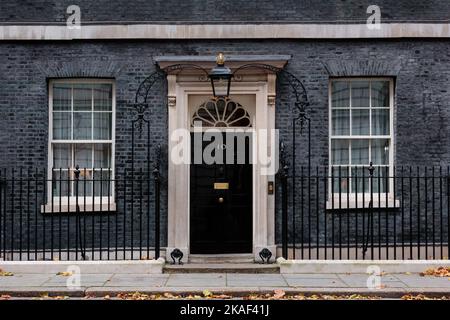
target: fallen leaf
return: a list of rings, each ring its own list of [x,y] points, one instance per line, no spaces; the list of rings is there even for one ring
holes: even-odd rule
[[[276,289],[275,291],[274,289],[274,293],[273,298],[278,299],[280,299],[285,296],[286,293],[284,293],[286,292],[280,289]]]
[[[0,276],[13,276],[14,274],[10,272],[5,271],[1,269],[0,270]]]
[[[175,296],[173,294],[169,293],[164,293],[164,297],[171,299],[175,298]]]
[[[56,275],[68,277],[68,276],[72,276],[74,274],[71,272],[58,272]]]
[[[213,295],[209,290],[205,289],[204,291],[203,289],[203,293],[204,297],[208,297],[207,298],[212,296]]]
[[[447,277],[450,277],[450,267],[441,267],[443,266],[439,267],[434,269],[433,268],[425,270],[425,271],[420,273],[420,276],[424,277],[425,276]]]

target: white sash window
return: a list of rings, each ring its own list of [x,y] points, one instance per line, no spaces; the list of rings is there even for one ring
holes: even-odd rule
[[[330,111],[330,173],[333,177],[333,182],[331,186],[332,193],[342,193],[342,198],[346,198],[347,194],[364,193],[392,193],[392,181],[393,157],[393,79],[373,78],[352,78],[350,79],[331,79],[330,84],[330,95],[329,99]],[[372,184],[370,181],[368,167],[371,161],[375,169]]]
[[[112,184],[114,163],[114,135],[115,109],[114,84],[112,80],[74,79],[63,80],[51,80],[49,91],[49,117],[50,121],[49,138],[49,177],[52,181],[49,194],[56,200],[62,197],[72,197],[76,196],[74,177],[75,166],[79,166],[81,172],[78,187],[78,195],[89,199],[112,196],[113,188]]]

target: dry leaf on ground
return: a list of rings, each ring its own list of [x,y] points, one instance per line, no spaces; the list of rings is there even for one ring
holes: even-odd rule
[[[273,291],[275,292],[274,293],[273,298],[276,299],[280,299],[282,298],[286,295],[285,291],[278,289]]]
[[[441,267],[443,266],[434,269],[432,268],[420,273],[420,276],[427,276],[446,277],[450,277],[450,267]]]
[[[204,292],[203,293],[204,297],[211,297],[213,296],[212,292],[206,289],[202,291]]]
[[[10,272],[5,271],[1,269],[0,270],[0,276],[13,276],[14,274]]]

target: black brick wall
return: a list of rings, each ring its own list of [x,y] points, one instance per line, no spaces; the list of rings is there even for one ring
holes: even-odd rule
[[[70,5],[75,4],[80,6],[82,14],[82,21],[86,23],[91,22],[97,23],[114,22],[132,23],[141,21],[174,23],[191,22],[195,23],[204,22],[278,22],[365,22],[368,16],[366,10],[369,5],[380,5],[383,22],[410,21],[414,22],[421,21],[426,22],[450,20],[450,2],[446,0],[430,0],[426,1],[414,0],[380,0],[376,1],[364,0],[325,0],[321,1],[311,0],[261,0],[257,1],[239,0],[220,1],[204,0],[183,1],[173,0],[145,0],[123,1],[99,0],[95,1],[87,0],[20,0],[3,0],[0,4],[0,22],[7,23],[21,22],[26,23],[38,22],[57,23],[64,23],[67,17],[66,8]]]
[[[116,163],[117,171],[130,166],[130,149],[131,129],[130,122],[134,115],[130,106],[139,83],[155,69],[151,57],[158,55],[211,55],[222,50],[227,54],[291,54],[292,58],[286,69],[302,80],[308,92],[311,105],[308,110],[311,120],[313,142],[312,147],[312,165],[328,165],[328,81],[331,76],[392,76],[395,80],[395,165],[447,165],[450,160],[450,107],[450,40],[392,40],[300,41],[235,41],[95,41],[77,42],[1,42],[0,47],[0,167],[37,167],[43,169],[47,166],[48,108],[48,79],[58,77],[103,77],[114,78],[117,86]],[[165,104],[165,84],[150,92],[151,111],[152,144],[161,143],[167,147],[167,114]],[[276,123],[284,139],[290,138],[289,124],[291,120],[286,104],[281,100],[277,106]],[[166,231],[167,197],[167,172],[164,164],[163,171],[162,231]],[[137,152],[137,160],[140,164],[145,163],[145,152]]]

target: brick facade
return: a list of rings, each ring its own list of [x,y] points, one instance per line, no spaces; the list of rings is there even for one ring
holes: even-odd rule
[[[330,77],[351,76],[389,76],[395,80],[395,122],[394,127],[395,165],[447,165],[450,160],[450,110],[447,105],[450,100],[450,42],[446,40],[392,40],[300,41],[280,40],[276,41],[207,41],[114,41],[64,42],[4,42],[0,44],[0,139],[0,167],[29,167],[45,169],[47,165],[48,119],[48,79],[68,77],[98,77],[113,78],[116,82],[117,113],[116,130],[116,170],[130,166],[131,121],[135,115],[130,105],[134,100],[134,95],[140,82],[156,69],[151,58],[158,55],[212,55],[221,49],[227,54],[291,54],[292,58],[286,68],[303,82],[309,95],[312,132],[312,165],[328,165],[328,82]],[[152,144],[162,143],[166,161],[167,147],[167,116],[165,92],[165,84],[155,86],[149,96]],[[279,99],[276,110],[276,126],[280,129],[282,138],[290,140],[290,113],[284,99]],[[163,160],[162,225],[163,239],[167,228],[167,166]],[[137,163],[145,164],[145,152],[137,150]],[[278,236],[279,234],[279,200],[277,206]]]
[[[282,0],[278,1],[266,0],[253,1],[243,0],[219,1],[203,0],[197,0],[181,2],[176,0],[167,1],[161,0],[150,1],[140,0],[130,1],[125,7],[122,1],[116,0],[112,1],[100,0],[95,1],[85,0],[72,1],[68,0],[32,0],[20,1],[19,7],[16,0],[3,0],[0,5],[0,22],[7,23],[18,22],[25,23],[42,22],[51,23],[64,23],[67,17],[66,8],[74,4],[81,6],[82,20],[86,23],[99,23],[116,22],[120,23],[153,22],[174,23],[191,22],[195,23],[206,22],[216,23],[221,22],[229,23],[266,22],[338,23],[365,22],[368,16],[366,12],[368,6],[376,4],[381,8],[383,22],[403,22],[407,21],[416,22],[421,21],[426,22],[450,20],[450,2],[440,0],[419,1],[401,0],[380,0],[375,2],[367,0],[326,1],[304,0]]]

